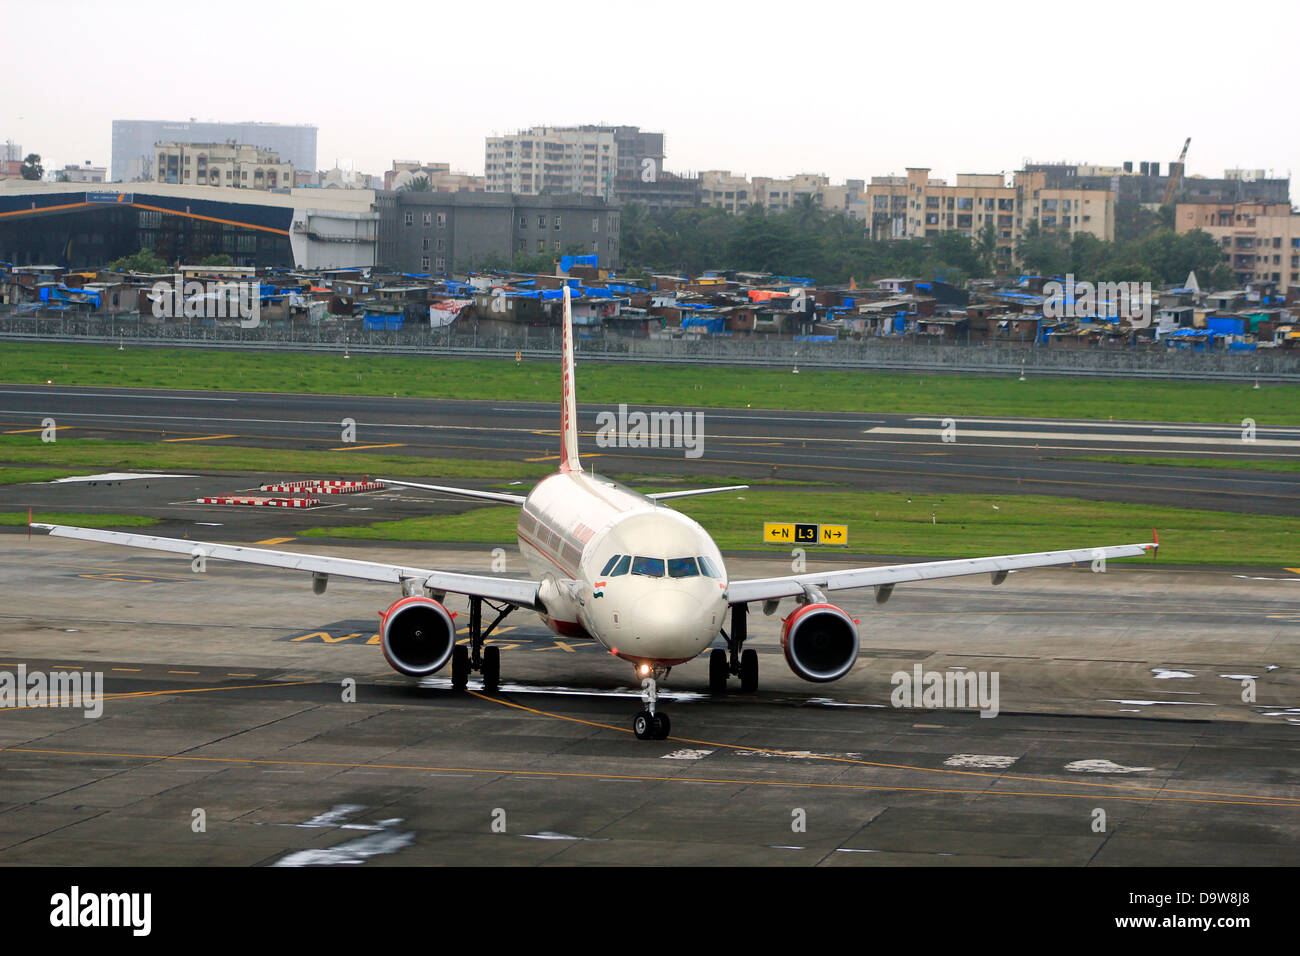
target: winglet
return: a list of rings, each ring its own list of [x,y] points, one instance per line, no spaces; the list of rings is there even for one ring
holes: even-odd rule
[[[1159,542],[1157,529],[1153,528],[1153,540],[1154,546],[1152,555],[1153,559],[1158,558]]]
[[[582,471],[578,453],[576,407],[574,391],[574,352],[570,292],[567,281],[563,288],[562,340],[562,406],[560,472]]]

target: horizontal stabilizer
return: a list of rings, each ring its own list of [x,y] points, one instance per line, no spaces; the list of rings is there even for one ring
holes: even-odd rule
[[[386,478],[376,478],[375,480],[391,485],[446,493],[466,497],[510,503],[522,506],[526,500],[524,496],[507,493],[476,490],[445,486],[441,486],[403,481]]]
[[[727,486],[656,493],[645,495],[650,499],[658,501],[724,492],[749,489],[749,485],[736,485],[734,486]]]

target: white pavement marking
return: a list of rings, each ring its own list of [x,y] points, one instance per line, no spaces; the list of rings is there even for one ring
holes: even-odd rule
[[[1116,773],[1121,774],[1152,771],[1154,767],[1130,767],[1121,765],[1105,759],[1086,759],[1071,762],[1065,766],[1066,771],[1092,773]]]
[[[1008,768],[1016,762],[1018,758],[1013,756],[970,754],[955,754],[944,761],[945,766],[999,769]]]

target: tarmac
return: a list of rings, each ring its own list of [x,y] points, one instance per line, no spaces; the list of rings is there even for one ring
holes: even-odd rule
[[[387,670],[375,636],[378,611],[397,597],[383,586],[332,580],[325,596],[312,595],[309,576],[212,562],[198,574],[182,559],[36,535],[0,537],[0,671],[102,674],[102,716],[88,718],[85,707],[0,707],[0,864],[369,865],[440,864],[1071,865],[1266,865],[1295,863],[1300,846],[1300,577],[1196,570],[1065,568],[1016,573],[995,589],[984,576],[902,586],[883,607],[870,594],[846,594],[842,605],[862,622],[862,651],[853,673],[830,686],[805,683],[788,670],[779,647],[780,615],[750,617],[751,643],[760,653],[758,694],[710,696],[703,659],[675,668],[662,687],[674,734],[666,741],[636,741],[629,729],[638,701],[631,669],[590,642],[558,638],[518,611],[501,630],[503,685],[499,693],[453,692],[444,673],[419,683]],[[920,667],[922,673],[997,675],[997,714],[983,718],[977,706],[895,706],[894,694]],[[487,549],[384,549],[384,559],[487,572],[492,559]],[[781,560],[731,557],[732,576],[779,573]],[[364,558],[373,548],[299,541],[292,547]]]

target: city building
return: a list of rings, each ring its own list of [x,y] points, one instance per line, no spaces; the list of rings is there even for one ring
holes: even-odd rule
[[[380,215],[379,262],[398,271],[442,274],[482,267],[491,260],[507,264],[516,253],[545,254],[558,258],[564,254],[597,254],[600,268],[616,268],[619,263],[620,208],[597,197],[571,195],[525,196],[494,193],[387,191],[377,196]]]
[[[485,177],[451,171],[449,163],[433,163],[425,164],[418,161],[403,161],[393,160],[392,169],[384,172],[382,189],[393,190],[403,189],[413,180],[422,177],[429,179],[432,191],[441,192],[470,191],[481,192],[486,190],[487,184]]]
[[[317,127],[309,125],[291,125],[251,122],[234,123],[198,122],[192,119],[188,122],[133,120],[113,120],[112,127],[111,181],[118,182],[157,181],[154,168],[155,148],[159,143],[236,143],[274,151],[297,170],[317,170]]]
[[[282,161],[276,152],[236,143],[163,143],[156,147],[154,153],[155,182],[164,183],[215,186],[260,190],[291,188],[295,180],[292,164]]]
[[[1034,220],[1044,229],[1089,233],[1102,240],[1113,240],[1115,223],[1115,194],[1109,190],[1075,186],[1051,187],[1044,172],[1018,172],[1010,186],[1003,174],[958,174],[955,185],[930,176],[929,167],[908,168],[906,176],[873,177],[866,189],[871,235],[877,239],[909,239],[932,238],[950,230],[975,239],[989,226],[994,230],[998,260],[1010,264],[1016,242]]]
[[[106,167],[93,166],[89,160],[82,165],[67,165],[57,174],[59,181],[77,183],[102,183],[106,181]]]
[[[619,169],[618,134],[614,127],[548,127],[542,126],[505,136],[487,137],[485,152],[486,192],[523,195],[572,194],[610,198],[614,196],[614,181]]]
[[[1175,210],[1175,230],[1181,234],[1200,228],[1219,242],[1237,282],[1244,284],[1255,282],[1271,282],[1279,292],[1285,292],[1288,286],[1300,285],[1300,214],[1295,213],[1288,202],[1254,202],[1232,203],[1202,202],[1179,202]]]
[[[1024,173],[1043,173],[1045,189],[1089,188],[1114,191],[1117,203],[1162,204],[1171,168],[1177,163],[1169,163],[1165,175],[1161,175],[1162,164],[1157,161],[1127,162],[1116,167],[1065,163],[1025,163]],[[1183,175],[1175,199],[1182,201],[1240,202],[1244,201],[1289,202],[1290,189],[1289,178],[1268,178],[1263,170],[1228,169],[1222,178]]]
[[[125,190],[88,189],[84,184],[8,180],[0,184],[0,260],[20,265],[57,264],[73,268],[96,267],[148,247],[169,263],[201,261],[206,255],[230,255],[236,266],[316,268],[369,267],[375,263],[379,219],[374,191],[303,189],[274,192],[199,185],[155,183],[136,184]]]

